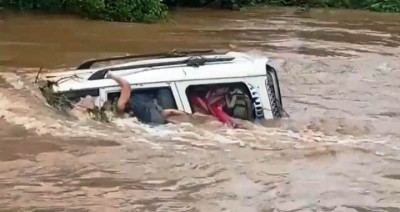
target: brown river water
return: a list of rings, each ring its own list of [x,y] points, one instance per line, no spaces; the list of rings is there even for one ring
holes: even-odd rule
[[[300,12],[293,9],[261,8],[239,12],[212,10],[180,10],[173,12],[170,22],[149,25],[82,20],[74,17],[2,13],[0,19],[0,211],[232,211],[236,212],[269,211],[350,211],[355,212],[386,211],[397,212],[400,208],[400,14],[380,14],[361,11],[341,10],[315,10]],[[169,51],[174,48],[205,48],[240,51],[270,56],[279,72],[285,110],[290,114],[290,119],[262,125],[250,124],[248,130],[233,130],[212,122],[200,125],[186,123],[151,128],[129,119],[116,119],[111,123],[102,123],[86,118],[58,112],[47,105],[33,82],[39,66],[47,69],[72,67],[89,58],[137,53]]]

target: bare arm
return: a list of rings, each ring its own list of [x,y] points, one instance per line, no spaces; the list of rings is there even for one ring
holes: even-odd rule
[[[191,115],[185,112],[174,109],[165,109],[162,111],[162,115],[166,118],[168,118],[172,116],[187,115]]]
[[[120,111],[118,112],[122,112],[124,111],[127,104],[130,99],[131,93],[131,88],[129,83],[125,80],[120,77],[114,76],[113,74],[109,73],[106,76],[114,80],[120,85],[121,89],[121,93],[119,99],[118,98],[117,109]]]

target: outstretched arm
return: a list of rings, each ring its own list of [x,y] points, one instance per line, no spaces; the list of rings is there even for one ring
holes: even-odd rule
[[[119,99],[118,98],[117,109],[120,111],[118,112],[122,112],[124,111],[127,104],[130,99],[131,93],[131,88],[129,83],[125,80],[120,77],[114,75],[110,73],[107,73],[107,78],[110,78],[114,80],[120,85],[121,89],[121,93]]]

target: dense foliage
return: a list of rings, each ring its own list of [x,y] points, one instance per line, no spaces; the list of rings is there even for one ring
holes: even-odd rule
[[[167,14],[167,7],[159,0],[0,0],[0,6],[23,11],[36,11],[52,13],[67,13],[78,14],[85,17],[97,19],[101,19],[113,21],[142,22],[150,22],[165,18]]]
[[[379,11],[396,12],[400,12],[400,0],[366,0],[365,3],[365,8],[366,8],[373,11]]]
[[[281,6],[295,6],[318,7],[343,8],[358,9],[368,9],[373,11],[388,12],[400,12],[400,0],[163,0],[168,4],[186,6],[202,6],[210,3],[215,1],[227,4],[234,5],[244,6],[261,4]]]
[[[249,5],[261,4],[265,4],[281,6],[297,6],[318,7],[344,8],[357,9],[366,9],[374,11],[387,12],[400,12],[400,0],[235,0],[236,3],[242,6]]]
[[[150,22],[165,18],[167,15],[167,7],[182,6],[200,7],[214,3],[214,5],[220,5],[225,8],[234,8],[238,6],[244,6],[262,4],[285,6],[327,7],[338,8],[365,9],[374,11],[391,12],[400,12],[400,0],[0,0],[0,8],[4,7],[7,8],[25,11],[36,11],[52,13],[67,13],[78,14],[85,17],[113,21],[140,22]]]

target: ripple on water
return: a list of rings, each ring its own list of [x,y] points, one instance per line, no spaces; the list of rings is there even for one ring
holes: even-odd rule
[[[3,209],[14,211],[25,210],[130,211],[400,211],[399,128],[398,110],[395,106],[399,101],[397,81],[400,77],[399,50],[393,47],[399,40],[396,34],[396,15],[388,20],[368,13],[363,15],[374,16],[374,24],[337,10],[334,15],[310,12],[308,19],[292,13],[287,15],[254,12],[247,16],[218,11],[198,22],[194,31],[189,14],[198,14],[199,10],[176,15],[185,17],[175,26],[153,25],[149,26],[110,24],[70,20],[60,28],[60,20],[36,17],[35,33],[18,33],[18,44],[11,30],[24,30],[24,17],[9,21],[14,27],[7,29],[3,46],[10,55],[1,64],[44,65],[72,64],[96,52],[107,55],[110,47],[115,52],[137,51],[148,51],[154,40],[160,41],[157,50],[178,46],[224,48],[229,44],[232,49],[271,56],[279,72],[284,105],[291,117],[288,121],[256,124],[244,123],[250,129],[236,130],[226,128],[217,122],[187,123],[157,127],[144,126],[133,119],[116,119],[106,125],[84,118],[78,119],[71,114],[61,114],[46,105],[42,96],[33,83],[37,69],[9,70],[0,72],[0,153],[0,204]],[[73,38],[67,32],[77,24],[83,32]],[[59,37],[69,48],[64,48],[57,38],[57,46],[52,39]],[[42,38],[48,27],[54,36]],[[56,48],[61,45],[62,52],[40,46],[52,46]],[[79,50],[80,43],[85,43],[86,53]],[[42,45],[29,45],[36,41],[40,36]],[[15,55],[19,55],[19,61],[14,60]],[[124,45],[115,44],[122,40]]]

